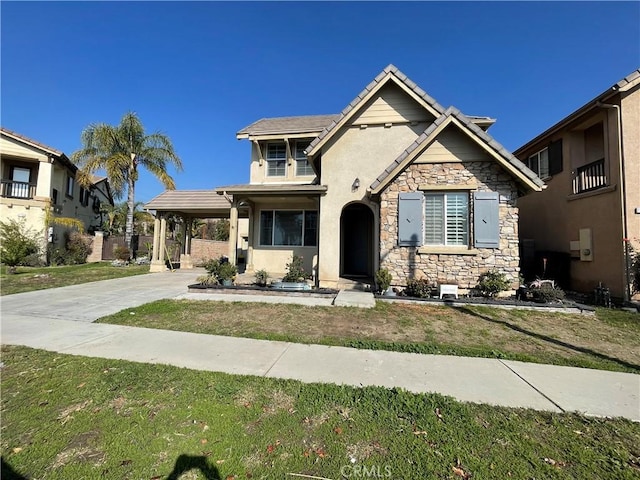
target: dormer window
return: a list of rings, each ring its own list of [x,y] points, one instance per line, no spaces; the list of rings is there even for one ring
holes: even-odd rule
[[[286,176],[286,171],[287,157],[286,146],[284,142],[273,142],[267,144],[266,158],[267,164],[267,176],[271,177]]]
[[[296,162],[296,176],[311,176],[315,174],[304,152],[309,145],[309,142],[296,142],[294,152],[294,158]]]

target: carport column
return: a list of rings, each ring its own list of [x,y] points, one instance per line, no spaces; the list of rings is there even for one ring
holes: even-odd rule
[[[153,255],[154,259],[151,264],[150,268],[150,272],[156,272],[165,271],[166,267],[164,259],[166,228],[166,219],[163,213],[158,212],[157,215],[160,219],[156,218],[154,226],[154,246]]]
[[[235,197],[231,205],[230,214],[230,220],[229,243],[229,262],[236,266],[237,256],[238,225],[238,211]]]
[[[191,258],[190,252],[191,246],[191,228],[192,222],[191,218],[184,217],[183,228],[183,241],[182,252],[180,258],[180,269],[193,269],[193,264]]]

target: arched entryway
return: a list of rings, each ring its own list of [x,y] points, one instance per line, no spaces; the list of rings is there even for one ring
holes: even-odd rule
[[[364,204],[354,203],[343,208],[340,220],[340,276],[347,278],[371,278],[373,274],[373,241],[374,219],[372,210]]]

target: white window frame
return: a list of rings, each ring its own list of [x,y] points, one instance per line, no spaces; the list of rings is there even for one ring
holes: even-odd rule
[[[73,176],[68,175],[66,180],[65,191],[65,195],[70,198],[73,198],[74,186],[75,181]]]
[[[311,209],[266,209],[260,211],[260,222],[258,232],[258,242],[261,247],[317,247],[318,241],[318,211]],[[283,244],[276,244],[275,241],[276,227],[275,229],[276,221],[276,212],[294,212],[302,214],[301,237],[301,244],[295,244],[291,245]],[[316,232],[313,245],[305,244],[305,239],[307,214],[312,212],[316,214]],[[262,243],[262,232],[263,226],[262,221],[263,213],[267,213],[270,212],[272,220],[271,239],[271,243]]]
[[[542,179],[550,178],[549,157],[548,147],[545,148],[528,157],[527,166]]]
[[[266,165],[266,177],[287,177],[287,166],[288,162],[286,142],[282,142],[268,142],[266,145],[265,157]],[[271,153],[270,148],[276,146],[284,148],[284,157],[276,157],[270,158]],[[283,162],[284,165],[282,174],[278,173],[281,168],[276,164],[279,162]],[[274,166],[275,174],[270,170]]]
[[[423,233],[423,245],[428,246],[469,247],[470,243],[470,211],[469,207],[470,203],[469,195],[469,191],[449,191],[445,192],[439,191],[426,191],[424,194],[424,201],[423,214],[424,218]],[[427,231],[429,227],[429,219],[432,214],[428,214],[429,202],[429,197],[442,197],[441,215],[440,219],[442,231],[441,230],[440,241],[436,242],[432,241],[428,237]],[[449,204],[455,195],[464,198],[465,202],[463,206],[464,212],[463,228],[460,241],[454,241],[449,238],[452,233],[450,230],[450,224],[455,222],[456,214],[449,212]]]
[[[296,141],[294,144],[293,156],[296,163],[296,176],[314,176],[315,174],[312,167],[308,160],[307,156],[304,154],[304,150],[309,146],[310,142],[306,141]],[[300,170],[303,169],[308,172],[309,171],[311,173],[301,173]],[[299,153],[299,147],[300,149],[300,156]],[[301,168],[301,164],[303,165]]]

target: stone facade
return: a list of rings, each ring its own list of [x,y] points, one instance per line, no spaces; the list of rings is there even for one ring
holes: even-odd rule
[[[388,268],[393,278],[392,285],[405,286],[407,279],[427,279],[432,282],[457,284],[463,293],[476,286],[480,275],[489,270],[495,269],[506,274],[512,283],[512,288],[517,288],[519,271],[518,212],[516,201],[518,194],[518,187],[512,176],[494,161],[468,161],[470,162],[412,164],[402,173],[382,192],[380,200],[380,268]],[[449,186],[460,185],[462,191],[470,191],[469,211],[470,248],[459,253],[434,253],[429,253],[429,246],[419,247],[398,247],[398,192],[419,191],[419,185]],[[473,248],[473,191],[498,192],[500,196],[499,214],[500,222],[500,248]]]

